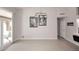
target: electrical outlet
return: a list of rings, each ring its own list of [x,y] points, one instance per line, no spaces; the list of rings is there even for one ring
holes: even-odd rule
[[[24,36],[21,37],[24,38]]]

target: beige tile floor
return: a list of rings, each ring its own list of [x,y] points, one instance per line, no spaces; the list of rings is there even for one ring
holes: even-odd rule
[[[17,41],[8,48],[4,51],[78,51],[79,49],[79,47],[67,41],[60,39],[58,40],[19,40]]]

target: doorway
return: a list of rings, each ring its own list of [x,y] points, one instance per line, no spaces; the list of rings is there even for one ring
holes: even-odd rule
[[[58,39],[63,38],[65,39],[66,37],[66,24],[65,17],[57,17],[57,32],[58,36],[57,34]]]

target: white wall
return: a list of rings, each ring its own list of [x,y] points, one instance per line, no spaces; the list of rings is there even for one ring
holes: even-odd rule
[[[77,33],[78,32],[77,29],[77,25],[76,18],[77,20],[76,16],[77,16],[76,14],[77,10],[76,12],[76,7],[70,7],[68,8],[67,9],[67,21],[65,22],[73,22],[74,24],[74,26],[67,26],[66,36],[66,40],[67,40],[79,46],[79,43],[73,40],[73,35]]]
[[[0,49],[1,47],[1,20],[0,22]]]
[[[59,17],[66,17],[67,9],[67,7],[56,7],[56,16]]]
[[[22,34],[21,39],[23,35],[25,39],[57,39],[57,22],[56,13],[56,9],[54,8],[40,8],[36,7],[38,8],[23,8],[22,22]],[[29,22],[29,18],[30,16],[34,16],[36,12],[37,13],[38,12],[42,12],[47,13],[47,26],[38,26],[38,28],[30,28]]]
[[[65,17],[64,22],[62,24],[63,26],[61,27],[65,27],[65,30],[67,31],[62,30],[61,33],[65,33],[65,36],[66,36],[65,39],[71,42],[72,43],[73,43],[79,46],[79,43],[73,40],[73,35],[78,32],[77,29],[77,21],[76,23],[77,15],[76,14],[77,10],[76,12],[76,7],[64,7],[62,8],[57,8],[57,17]],[[67,22],[73,22],[74,24],[74,26],[67,26],[67,24],[66,26]],[[64,15],[60,15],[60,13],[64,13]],[[64,35],[64,34],[62,35],[63,37]],[[65,24],[65,25],[64,25],[64,24]]]
[[[76,20],[77,18],[77,14],[76,16],[77,12],[76,7],[58,7],[60,8],[56,8],[57,16],[58,17],[65,17],[64,22],[63,20],[61,24],[62,26],[60,27],[63,27],[61,29],[61,35],[66,37],[65,38],[65,39],[71,42],[72,43],[73,43],[79,46],[79,43],[73,40],[73,35],[78,32],[77,24]],[[74,26],[69,26],[65,25],[68,23],[66,22],[73,22],[74,24]],[[64,36],[63,32],[64,33],[66,34]],[[66,29],[62,29],[63,28],[64,28]],[[63,15],[62,16],[62,14],[63,14]],[[64,31],[64,30],[65,30],[66,31]]]
[[[18,10],[16,10],[13,16],[13,38],[15,42],[19,37],[20,39],[22,28],[22,12],[19,8]]]

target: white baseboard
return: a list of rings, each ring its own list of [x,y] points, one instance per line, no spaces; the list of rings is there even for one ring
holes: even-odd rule
[[[19,40],[57,40],[57,38],[18,38],[14,41]]]

